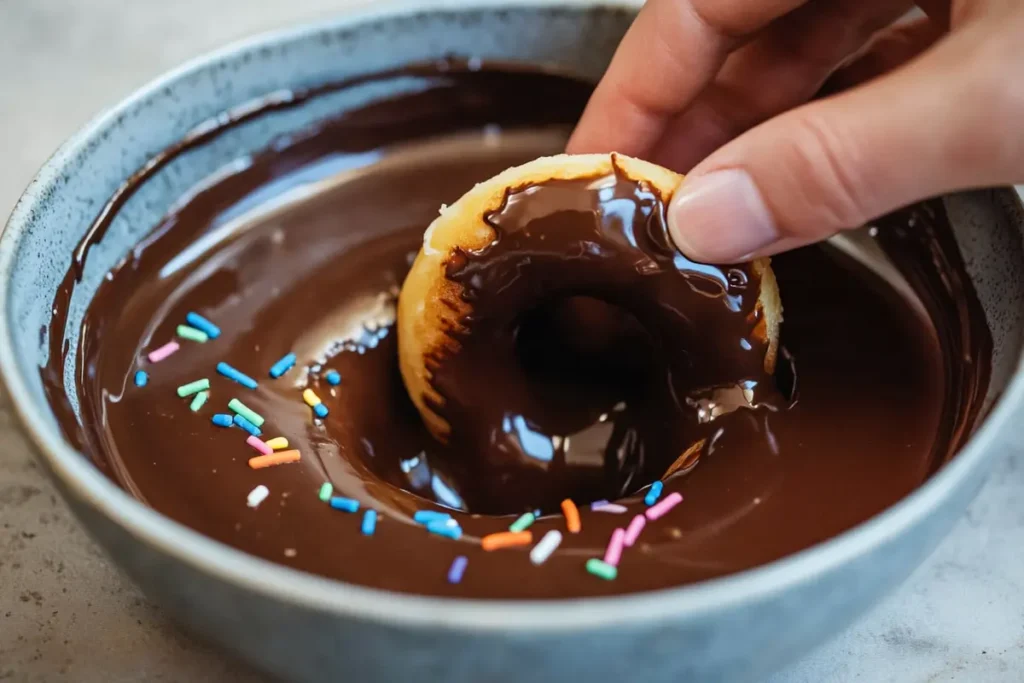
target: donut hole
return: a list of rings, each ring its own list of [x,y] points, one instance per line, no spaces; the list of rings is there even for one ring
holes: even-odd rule
[[[591,297],[575,296],[551,300],[521,315],[514,326],[514,353],[521,389],[529,393],[529,415],[516,411],[517,400],[510,395],[505,414],[491,427],[487,440],[505,454],[504,460],[478,464],[504,471],[496,477],[504,483],[465,500],[470,511],[488,514],[515,514],[527,509],[557,510],[561,501],[569,497],[579,504],[621,498],[652,482],[665,465],[652,467],[647,426],[637,423],[638,407],[648,405],[661,363],[655,342],[638,320],[627,310]]]

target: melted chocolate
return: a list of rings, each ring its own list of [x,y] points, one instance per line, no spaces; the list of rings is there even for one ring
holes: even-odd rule
[[[437,208],[503,168],[558,150],[590,91],[584,83],[549,74],[493,69],[471,72],[454,68],[434,73],[417,70],[424,90],[369,105],[251,159],[192,193],[104,280],[84,318],[75,379],[82,419],[69,410],[63,382],[67,298],[76,285],[73,266],[55,302],[51,362],[40,370],[64,432],[125,488],[163,514],[241,550],[328,577],[397,591],[468,597],[554,598],[644,591],[718,576],[762,564],[826,539],[876,514],[911,491],[954,453],[974,424],[987,386],[990,339],[938,202],[895,214],[877,241],[914,290],[908,296],[870,268],[830,246],[801,249],[773,261],[786,311],[781,337],[799,369],[800,398],[792,407],[736,410],[709,423],[657,431],[654,421],[677,414],[681,403],[668,404],[661,369],[682,361],[641,323],[642,311],[625,317],[588,302],[541,301],[521,322],[515,357],[529,380],[545,388],[541,412],[519,411],[544,438],[587,430],[623,396],[627,408],[610,423],[642,435],[645,466],[582,480],[581,495],[639,488],[673,460],[687,440],[708,433],[698,460],[685,462],[665,489],[684,493],[684,503],[647,529],[621,562],[618,580],[607,582],[585,574],[583,562],[602,553],[610,533],[645,507],[637,494],[622,497],[628,516],[582,510],[583,533],[568,536],[545,566],[533,567],[523,549],[483,553],[478,537],[507,528],[513,517],[454,512],[466,534],[458,542],[430,535],[409,519],[414,510],[430,507],[476,508],[492,482],[476,482],[465,463],[494,455],[438,445],[428,436],[399,379],[393,326],[394,296]],[[303,454],[302,462],[256,471],[246,466],[252,452],[238,429],[219,429],[209,422],[234,396],[266,416],[265,436],[285,435]],[[144,354],[167,341],[191,309],[218,323],[223,335],[203,345],[184,342],[181,351],[153,366]],[[324,480],[382,514],[374,537],[360,534],[359,517],[330,509],[316,497]],[[200,376],[211,378],[212,398],[198,415],[173,389]],[[258,390],[250,391],[214,373],[221,359],[260,380]],[[513,198],[491,221],[510,236],[525,224]],[[322,397],[331,414],[316,421],[299,396],[307,384]],[[269,366],[292,350],[300,364],[279,381],[267,378]],[[460,585],[446,582],[446,570],[457,554],[470,558]],[[481,378],[493,406],[514,395],[503,385]],[[686,390],[740,377],[716,375],[679,379]],[[271,494],[256,510],[245,507],[246,494],[261,483]],[[534,523],[535,537],[565,524],[557,514]],[[472,254],[451,276],[465,277],[488,256]],[[642,186],[616,188],[635,204],[647,202]],[[78,251],[83,257],[103,232],[104,216]],[[322,378],[329,367],[341,371],[342,385],[332,388]],[[728,349],[717,348],[694,365],[728,359]],[[140,366],[151,374],[147,387],[136,387],[131,379]],[[593,452],[622,441],[600,437]],[[499,247],[514,255],[514,236]],[[750,273],[741,306],[749,306]],[[565,478],[550,490],[576,484]]]
[[[739,409],[780,408],[786,405],[764,368],[768,345],[758,298],[762,281],[751,265],[722,268],[692,262],[671,246],[662,196],[617,169],[607,177],[550,181],[512,190],[485,219],[495,232],[490,244],[478,252],[457,252],[447,265],[447,277],[461,285],[462,299],[470,308],[448,348],[458,350],[430,359],[433,386],[444,401],[435,409],[451,426],[450,444],[456,452],[469,455],[463,464],[473,486],[465,486],[467,508],[484,513],[514,513],[532,509],[557,510],[562,500],[589,501],[621,498],[663,476],[685,453],[695,458],[723,417]],[[617,307],[618,311],[591,305],[591,322],[575,321],[585,336],[595,335],[594,323],[602,323],[605,339],[587,349],[576,348],[555,322],[572,313],[581,296]]]

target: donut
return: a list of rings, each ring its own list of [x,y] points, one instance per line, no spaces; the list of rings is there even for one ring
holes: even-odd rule
[[[596,255],[562,254],[560,267],[565,277],[552,278],[550,272],[541,274],[530,257],[519,258],[517,287],[525,291],[487,314],[491,333],[500,328],[513,337],[516,321],[529,311],[525,309],[558,297],[583,296],[611,302],[631,313],[642,325],[660,329],[677,327],[679,320],[658,320],[659,306],[635,297],[651,294],[644,291],[644,280],[652,277],[644,268],[671,270],[674,263],[681,266],[674,286],[713,290],[699,292],[698,298],[729,298],[728,289],[736,283],[718,282],[713,274],[695,286],[696,277],[714,271],[688,260],[673,249],[664,230],[664,209],[684,176],[647,162],[619,154],[547,156],[509,169],[477,185],[453,204],[444,208],[425,232],[423,242],[399,295],[397,322],[401,375],[411,399],[433,437],[445,443],[451,436],[452,426],[446,415],[456,397],[445,393],[435,382],[440,369],[464,353],[467,341],[477,335],[483,316],[477,308],[481,292],[471,290],[475,273],[468,278],[451,276],[476,255],[486,254],[495,244],[501,229],[492,218],[515,195],[524,196],[532,189],[558,183],[585,183],[597,193],[614,181],[632,183],[657,198],[649,222],[658,228],[643,247],[626,245],[635,255],[632,273],[617,272],[603,283],[600,279],[614,269]],[[776,281],[767,257],[742,266],[758,287],[756,300],[743,317],[741,335],[752,351],[735,368],[723,368],[712,384],[726,384],[759,374],[774,374],[782,309]],[[559,232],[558,219],[533,222],[551,233]],[[691,318],[691,337],[712,320]],[[473,362],[509,364],[509,358],[487,360],[477,357]],[[719,307],[722,318],[729,314],[731,302]],[[695,359],[702,366],[709,362],[706,355]],[[481,381],[490,374],[480,366]],[[702,349],[714,358],[717,349]],[[508,390],[508,386],[495,386],[494,391]],[[749,304],[752,293],[744,292]],[[545,235],[532,235],[542,241]],[[528,196],[521,203],[528,207]]]

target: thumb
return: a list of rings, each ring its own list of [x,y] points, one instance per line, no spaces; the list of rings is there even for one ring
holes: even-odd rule
[[[1024,178],[1024,128],[1018,125],[1024,109],[1024,91],[1011,72],[1024,53],[1005,32],[982,26],[981,31],[966,29],[944,40],[920,58],[868,84],[827,99],[815,101],[766,122],[732,141],[694,168],[677,190],[668,209],[668,227],[678,249],[698,261],[725,263],[747,260],[818,241],[912,202],[948,191],[1016,182]]]

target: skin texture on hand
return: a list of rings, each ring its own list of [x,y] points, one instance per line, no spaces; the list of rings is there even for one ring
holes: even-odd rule
[[[1024,182],[1024,3],[1017,0],[920,0],[920,16],[894,24],[914,6],[906,0],[649,0],[624,38],[567,146],[570,153],[617,151],[647,159],[687,175],[669,210],[669,226],[678,247],[693,259],[722,263],[747,260],[818,241],[912,202],[949,191]]]

